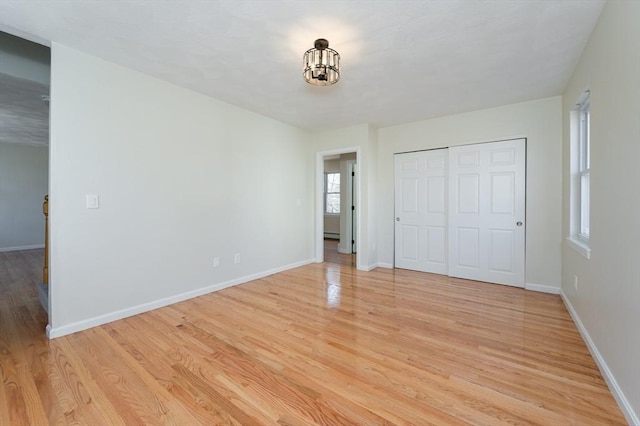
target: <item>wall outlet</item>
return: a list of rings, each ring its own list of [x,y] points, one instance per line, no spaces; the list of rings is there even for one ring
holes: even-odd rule
[[[237,252],[234,256],[234,262],[235,264],[239,264],[240,262],[240,254],[238,253]]]
[[[573,286],[574,284],[574,290],[577,291],[578,291],[578,279],[577,275],[574,275]]]
[[[219,257],[214,257],[213,262],[213,267],[215,268],[219,267],[220,261]]]

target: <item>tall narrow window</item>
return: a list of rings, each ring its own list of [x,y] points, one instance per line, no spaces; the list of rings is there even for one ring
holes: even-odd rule
[[[579,206],[580,213],[579,218],[579,231],[578,236],[586,242],[588,241],[590,233],[590,115],[589,98],[588,91],[585,98],[580,105],[580,118],[579,141],[579,195],[580,199]]]
[[[325,173],[325,214],[340,214],[340,173]]]
[[[590,129],[591,125],[590,118],[590,100],[588,89],[579,97],[576,108],[570,112],[570,225],[570,234],[567,238],[567,244],[588,259],[590,258],[590,178]]]

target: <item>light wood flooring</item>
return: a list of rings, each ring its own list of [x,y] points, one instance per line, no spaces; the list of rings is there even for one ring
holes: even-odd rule
[[[356,267],[356,254],[347,254],[339,253],[337,249],[338,245],[338,240],[332,239],[324,239],[324,261],[327,263],[340,264],[342,265]]]
[[[39,306],[34,285],[40,277],[42,251],[0,253],[0,425],[155,425],[271,424],[294,425],[390,424],[441,425],[474,424],[605,425],[626,424],[585,345],[559,297],[512,288],[401,270],[378,269],[367,273],[351,267],[355,256],[334,254],[336,263],[312,264],[48,342],[43,333],[47,319]]]

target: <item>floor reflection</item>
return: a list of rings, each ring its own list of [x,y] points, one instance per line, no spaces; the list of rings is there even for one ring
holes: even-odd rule
[[[339,253],[337,249],[338,247],[338,240],[326,239],[324,241],[324,261],[327,263],[356,266],[356,254],[347,254]]]
[[[329,307],[340,307],[341,293],[342,289],[340,281],[340,272],[338,266],[329,266],[326,271],[325,292],[326,298],[326,302]]]
[[[342,295],[345,290],[345,283],[342,282],[340,273],[341,265],[350,265],[355,266],[356,258],[356,254],[343,254],[338,252],[337,248],[338,244],[338,240],[324,239],[324,257],[326,265],[325,288],[325,293],[326,305],[333,308],[340,307]]]

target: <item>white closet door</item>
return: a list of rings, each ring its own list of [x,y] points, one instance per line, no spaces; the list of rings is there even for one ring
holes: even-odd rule
[[[437,150],[425,151],[395,155],[395,267],[441,274],[448,274],[447,263],[447,148]]]
[[[471,145],[449,148],[449,276],[457,277],[515,286],[524,288],[525,238],[525,139]]]

